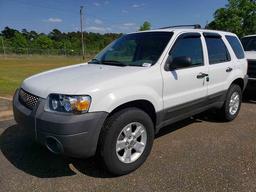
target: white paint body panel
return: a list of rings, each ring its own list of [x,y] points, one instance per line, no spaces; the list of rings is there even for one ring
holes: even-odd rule
[[[198,67],[181,70],[173,71],[163,71],[164,91],[163,97],[164,103],[165,108],[169,108],[189,102],[195,100],[202,98],[207,96],[207,85],[205,79],[197,79],[197,75],[201,72],[203,73],[207,73],[207,68],[204,66],[200,67]]]
[[[246,57],[248,60],[256,60],[256,51],[245,51]]]

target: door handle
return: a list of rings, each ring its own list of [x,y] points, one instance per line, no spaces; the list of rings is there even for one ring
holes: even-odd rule
[[[228,67],[226,70],[226,72],[231,72],[233,69],[234,68]]]
[[[197,75],[197,79],[202,79],[209,76],[208,74],[204,73],[200,73]]]

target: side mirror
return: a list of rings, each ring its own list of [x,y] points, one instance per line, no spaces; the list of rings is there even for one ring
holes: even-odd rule
[[[168,71],[169,69],[170,71],[182,68],[186,68],[191,66],[192,65],[192,61],[191,57],[183,56],[179,57],[175,57],[173,60],[170,55],[167,60]]]

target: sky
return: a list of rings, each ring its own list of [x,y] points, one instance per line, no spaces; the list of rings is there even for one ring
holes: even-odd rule
[[[140,25],[145,21],[149,21],[153,28],[158,28],[172,25],[189,24],[200,24],[205,27],[206,21],[210,22],[216,9],[223,7],[227,4],[227,0],[0,0],[0,30],[3,30],[7,26],[20,30],[24,28],[28,30],[34,30],[38,32],[49,33],[52,29],[56,28],[64,32],[76,31],[80,30],[80,23],[79,12],[80,6],[84,6],[84,19],[83,26],[86,31],[103,33],[114,32],[118,32],[127,33],[137,31]]]

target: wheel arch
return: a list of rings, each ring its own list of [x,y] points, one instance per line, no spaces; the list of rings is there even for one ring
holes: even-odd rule
[[[242,78],[238,78],[234,80],[231,84],[231,85],[234,84],[238,85],[241,89],[243,91],[245,88],[245,83],[243,79]]]
[[[156,123],[156,111],[154,106],[150,101],[142,99],[139,100],[135,100],[124,103],[120,105],[115,108],[109,113],[108,117],[121,110],[127,108],[134,107],[140,109],[149,115],[155,127]]]

